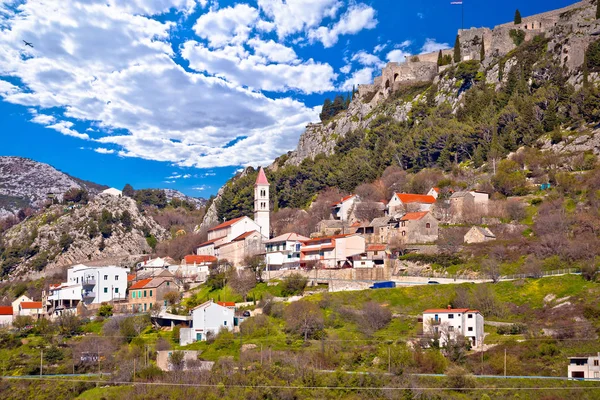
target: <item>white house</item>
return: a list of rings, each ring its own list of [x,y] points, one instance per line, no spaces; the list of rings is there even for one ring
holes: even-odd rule
[[[217,260],[216,256],[204,255],[186,255],[180,265],[172,265],[168,267],[168,270],[176,277],[196,282],[204,282],[208,277],[210,265],[216,262]]]
[[[13,308],[13,313],[14,315],[18,315],[19,311],[19,307],[20,303],[25,302],[30,302],[33,300],[32,299],[25,295],[22,295],[16,299],[11,303]]]
[[[568,378],[585,379],[600,379],[600,351],[597,355],[586,357],[569,357],[568,374]]]
[[[44,309],[43,302],[39,301],[32,301],[27,295],[23,295],[12,302],[13,312],[13,316],[30,316],[37,319],[44,314]]]
[[[300,250],[303,242],[310,240],[311,239],[295,233],[286,233],[264,242],[266,254],[266,264],[269,269],[278,269],[299,266],[300,258]]]
[[[436,201],[436,197],[428,195],[399,193],[394,193],[387,205],[389,215],[394,215],[398,213],[413,212],[429,211]]]
[[[472,347],[476,348],[482,346],[484,337],[484,319],[480,312],[476,310],[471,310],[467,308],[455,309],[449,307],[446,309],[428,309],[423,312],[423,333],[439,338],[440,346],[445,346],[449,338],[454,340],[459,334],[470,340]]]
[[[180,333],[180,344],[184,346],[197,341],[207,340],[207,335],[211,334],[214,335],[218,334],[221,329],[233,330],[234,324],[234,319],[235,303],[225,302],[214,302],[211,300],[197,306],[191,310],[192,319],[190,328],[181,328]]]
[[[110,195],[119,197],[122,196],[122,191],[115,188],[108,188],[100,193],[100,194],[104,195]]]
[[[356,255],[364,253],[366,249],[366,245],[365,238],[357,234],[346,234],[312,239],[305,241],[300,249],[300,263],[302,267],[309,267],[312,263],[315,267],[324,268],[340,268],[349,265],[347,258]]]
[[[436,200],[439,196],[440,192],[440,188],[436,187],[432,187],[427,194],[428,195],[434,197]]]
[[[58,310],[75,308],[81,301],[85,304],[99,304],[105,302],[110,302],[126,300],[127,280],[128,268],[114,266],[96,267],[90,267],[80,264],[67,269],[67,281],[57,286],[51,286],[48,300],[51,304],[51,308]]]
[[[0,306],[0,328],[6,327],[10,327],[12,325],[13,319],[13,310],[12,306]]]
[[[337,202],[332,204],[332,215],[335,220],[347,221],[352,219],[352,212],[356,203],[360,201],[359,197],[354,194],[343,197],[339,202]]]

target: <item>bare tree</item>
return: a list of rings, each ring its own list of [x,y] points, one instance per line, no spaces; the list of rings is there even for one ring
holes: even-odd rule
[[[515,200],[507,200],[505,206],[507,214],[512,221],[519,221],[523,219],[527,216],[524,205],[521,201]]]
[[[169,356],[169,362],[172,367],[174,371],[180,371],[184,370],[185,366],[185,353],[181,351],[173,351]]]
[[[289,331],[303,336],[305,341],[316,334],[324,328],[324,321],[322,313],[320,309],[316,304],[306,301],[298,301],[290,304],[285,310],[285,316],[286,326]]]
[[[379,180],[372,183],[365,183],[358,186],[355,190],[355,192],[358,196],[362,202],[379,202],[383,200],[387,200],[388,198],[385,185],[381,180]]]
[[[492,258],[488,258],[482,261],[481,268],[481,272],[495,283],[497,283],[500,279],[500,264],[497,259]]]
[[[254,273],[255,277],[255,281],[262,283],[263,281],[263,275],[266,268],[265,257],[262,255],[254,255],[245,257],[244,262],[247,268]]]
[[[362,201],[355,204],[354,214],[357,219],[361,221],[367,221],[369,222],[376,218],[383,216],[384,214],[382,203],[371,201]]]
[[[460,229],[450,228],[440,229],[440,235],[437,243],[439,248],[441,252],[448,254],[453,254],[459,251],[464,241],[464,233],[462,233]]]
[[[247,295],[249,291],[253,289],[256,285],[256,276],[254,272],[250,270],[239,270],[241,271],[232,270],[230,273],[228,283],[230,287],[234,290],[234,292],[240,295],[244,298],[244,301],[247,301]]]
[[[361,320],[360,324],[366,334],[371,334],[375,332],[380,329],[384,328],[391,321],[392,315],[390,310],[373,301],[364,304],[361,316]]]

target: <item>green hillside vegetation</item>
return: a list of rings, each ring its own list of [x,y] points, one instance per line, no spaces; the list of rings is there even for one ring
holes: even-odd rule
[[[71,372],[82,373],[97,371],[98,362],[87,363],[79,361],[80,353],[100,350],[104,355],[100,363],[102,372],[113,372],[113,380],[132,382],[134,359],[137,364],[135,382],[203,383],[216,386],[194,387],[193,393],[182,387],[160,386],[141,386],[112,388],[101,393],[82,382],[53,392],[55,399],[72,398],[81,393],[81,398],[119,398],[124,395],[184,397],[191,394],[192,398],[253,398],[258,394],[271,398],[359,398],[361,393],[351,389],[321,392],[300,388],[321,386],[374,387],[392,386],[472,388],[493,387],[486,393],[494,398],[513,398],[514,393],[501,387],[535,386],[531,380],[506,381],[470,379],[469,374],[502,375],[504,370],[504,352],[506,348],[509,375],[534,375],[565,376],[566,357],[595,352],[600,321],[600,308],[595,300],[600,294],[600,285],[573,275],[559,277],[521,280],[494,284],[433,285],[404,288],[316,294],[290,304],[273,302],[265,290],[258,306],[264,312],[248,319],[240,325],[241,333],[223,332],[207,341],[180,347],[177,342],[177,328],[172,333],[152,327],[147,316],[117,317],[82,324],[78,318],[59,320],[56,324],[38,323],[30,329],[0,335],[0,364],[8,375],[39,374],[39,351],[44,350],[44,370],[46,374]],[[439,349],[422,337],[422,326],[418,319],[424,309],[448,306],[478,308],[489,321],[512,323],[506,329],[487,326],[485,343],[490,346],[484,354],[471,352],[461,345]],[[183,373],[165,374],[154,368],[154,349],[200,349],[200,359],[217,361],[213,374]],[[14,394],[12,398],[26,398],[47,382],[21,382],[4,380],[0,384]],[[481,390],[445,390],[442,398],[480,399]],[[412,377],[410,373],[448,373],[446,378]],[[565,387],[566,381],[546,381],[542,387]],[[529,399],[544,398],[543,393],[526,392]],[[387,398],[385,392],[373,391],[374,398]],[[255,385],[279,386],[273,389],[259,388]],[[437,398],[434,392],[421,398]],[[366,374],[349,374],[343,371],[362,372]],[[246,389],[235,385],[250,385]]]

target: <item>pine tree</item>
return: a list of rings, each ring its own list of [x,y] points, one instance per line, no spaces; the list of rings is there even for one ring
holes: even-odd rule
[[[442,50],[440,50],[438,54],[437,64],[438,66],[442,66],[443,61],[443,57]]]
[[[600,19],[600,1],[597,1],[596,18],[596,19]]]
[[[481,63],[483,63],[485,59],[485,48],[484,41],[483,38],[481,42],[480,53],[480,59]]]
[[[589,86],[589,76],[588,61],[587,50],[584,55],[583,70],[583,87],[586,88]],[[598,2],[598,4],[600,4],[600,0]]]
[[[514,24],[517,25],[522,23],[522,18],[519,10],[517,9],[515,12],[514,20]]]
[[[459,63],[461,60],[460,40],[459,35],[457,35],[456,38],[454,46],[454,61],[455,63]]]

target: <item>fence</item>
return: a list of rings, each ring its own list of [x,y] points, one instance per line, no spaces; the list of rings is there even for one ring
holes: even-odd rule
[[[500,277],[500,280],[512,280],[530,278],[539,278],[543,277],[563,275],[570,274],[579,274],[581,273],[580,269],[576,268],[569,268],[567,269],[562,269],[546,271],[542,271],[538,273],[515,274],[503,276]]]

